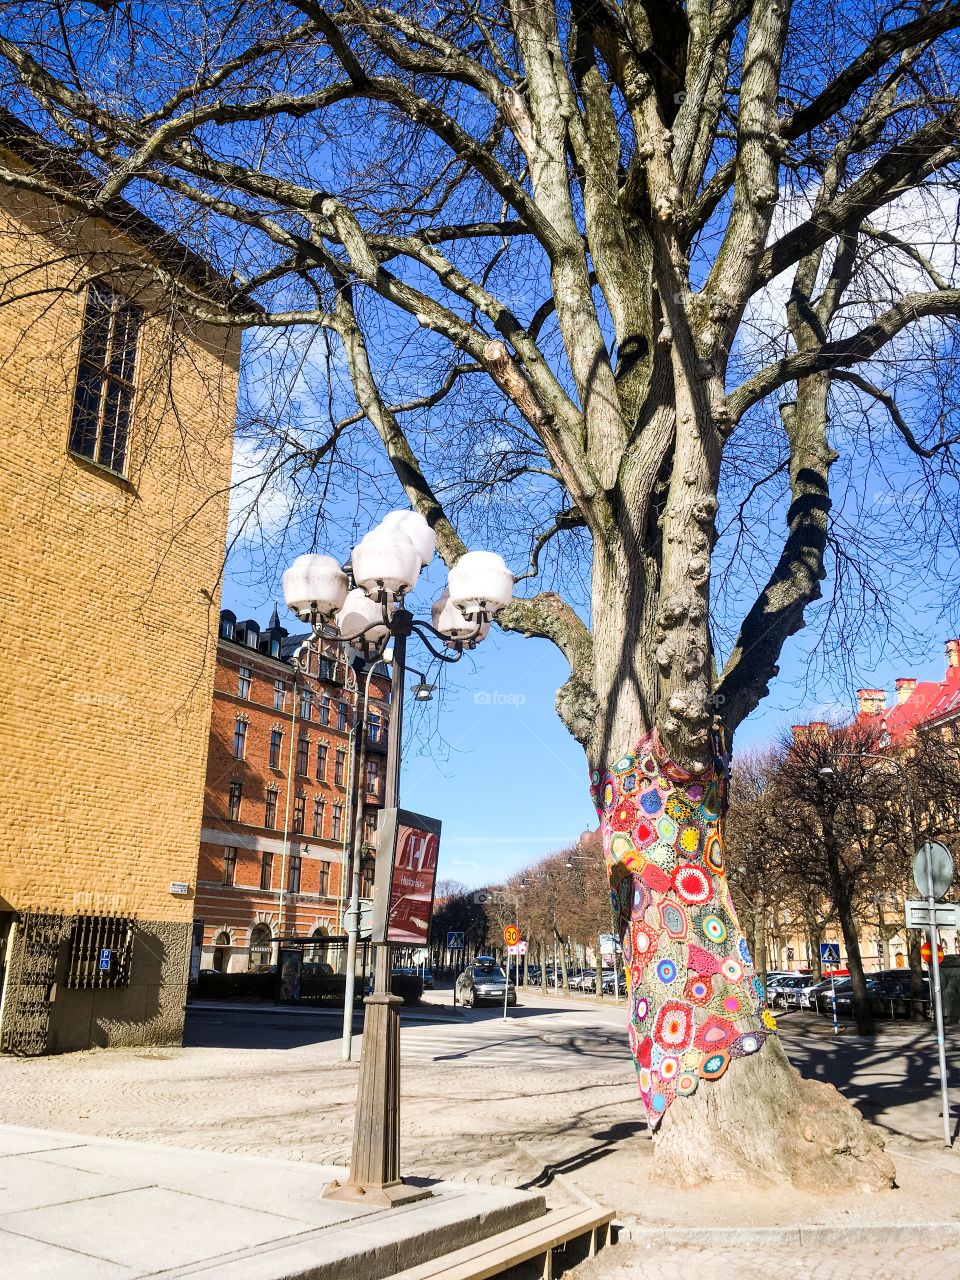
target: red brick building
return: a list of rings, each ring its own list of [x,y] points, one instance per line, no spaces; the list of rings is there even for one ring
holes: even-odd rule
[[[352,805],[350,793],[359,742],[357,676],[339,646],[321,644],[305,650],[306,634],[291,636],[281,627],[276,610],[264,631],[253,619],[238,622],[231,610],[221,612],[194,919],[202,935],[201,967],[233,972],[276,961],[276,942],[279,937],[339,936],[344,933]],[[364,898],[371,896],[376,812],[383,800],[390,682],[385,671],[371,676],[364,785],[365,854],[362,881]],[[361,699],[366,676],[360,675]]]

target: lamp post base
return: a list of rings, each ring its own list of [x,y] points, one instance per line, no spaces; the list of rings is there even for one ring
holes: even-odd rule
[[[402,1181],[391,1183],[356,1183],[349,1181],[342,1184],[334,1180],[324,1190],[322,1198],[327,1199],[388,1208],[411,1203],[431,1197],[433,1193],[433,1188],[406,1184]]]

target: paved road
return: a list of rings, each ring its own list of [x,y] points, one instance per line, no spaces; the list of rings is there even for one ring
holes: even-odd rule
[[[741,1188],[678,1194],[656,1185],[651,1173],[651,1150],[626,1045],[624,1008],[521,993],[521,1006],[504,1021],[496,1008],[473,1010],[440,1020],[428,1011],[405,1011],[402,1026],[402,1159],[404,1170],[425,1176],[539,1188],[560,1201],[576,1191],[613,1206],[624,1218],[647,1223],[682,1221],[694,1227],[706,1216],[740,1225],[812,1221],[909,1220],[924,1207],[948,1217],[960,1212],[958,1157],[940,1150],[934,1044],[929,1032],[900,1025],[870,1043],[832,1035],[827,1023],[789,1017],[783,1021],[786,1049],[808,1074],[834,1079],[888,1131],[904,1189],[889,1196],[828,1202],[791,1191],[754,1192],[744,1201]],[[0,1059],[0,1121],[196,1148],[322,1163],[343,1163],[349,1155],[358,1067],[340,1058],[340,1018],[336,1012],[262,1011],[223,1006],[190,1010],[186,1048],[79,1053],[38,1060]],[[633,1246],[607,1260],[642,1269],[610,1273],[669,1276],[720,1264],[731,1277],[750,1276],[746,1257],[684,1252],[673,1272],[673,1252],[651,1265],[649,1254]],[[830,1252],[820,1266],[797,1271],[792,1259],[773,1274],[877,1278],[885,1272],[865,1267],[866,1252],[846,1273]],[[960,1272],[945,1270],[931,1253],[930,1280]],[[960,1048],[952,1034],[951,1056]]]

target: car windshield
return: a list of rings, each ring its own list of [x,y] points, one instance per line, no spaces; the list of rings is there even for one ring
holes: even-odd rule
[[[498,964],[474,965],[473,974],[475,979],[489,981],[504,981],[504,975],[502,970]]]

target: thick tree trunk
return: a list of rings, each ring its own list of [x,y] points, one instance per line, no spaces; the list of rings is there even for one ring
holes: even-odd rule
[[[835,905],[847,955],[847,964],[851,979],[854,1015],[858,1033],[864,1035],[875,1035],[875,1025],[870,1006],[857,930],[856,920],[849,898],[838,881],[835,887]]]
[[[757,903],[753,913],[754,931],[754,954],[756,972],[766,987],[768,963],[767,956],[765,917],[766,913],[765,900],[762,895],[758,895]]]
[[[666,757],[652,733],[605,771],[592,773],[592,789],[600,818],[611,888],[619,904],[619,925],[629,986],[629,1032],[641,1096],[655,1138],[656,1168],[661,1179],[683,1184],[735,1177],[780,1179],[811,1187],[854,1186],[877,1189],[892,1185],[894,1170],[879,1136],[832,1087],[803,1080],[786,1061],[731,900],[725,874],[720,823],[720,780],[714,773],[695,779]]]

